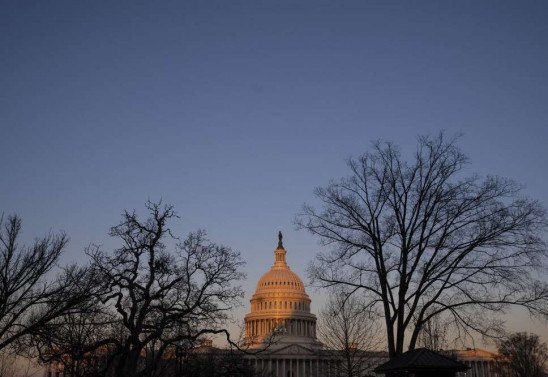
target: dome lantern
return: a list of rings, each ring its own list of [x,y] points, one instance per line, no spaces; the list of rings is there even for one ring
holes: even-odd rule
[[[278,245],[275,251],[274,250],[275,256],[275,262],[274,267],[288,268],[285,257],[286,255],[286,250],[284,249],[282,240],[283,238],[281,231],[279,231],[278,236]]]

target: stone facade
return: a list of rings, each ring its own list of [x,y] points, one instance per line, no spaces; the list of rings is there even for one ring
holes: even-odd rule
[[[474,348],[468,348],[465,350],[461,350],[453,351],[457,359],[470,367],[470,368],[466,373],[458,373],[456,377],[499,377],[501,373],[500,372],[497,363],[497,354],[482,349]]]

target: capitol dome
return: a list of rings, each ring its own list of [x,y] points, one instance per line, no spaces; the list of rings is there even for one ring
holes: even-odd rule
[[[277,249],[273,250],[275,255],[273,266],[258,281],[255,292],[250,301],[252,310],[245,317],[245,324],[246,334],[245,343],[249,346],[259,346],[272,339],[278,344],[296,343],[301,344],[305,343],[311,346],[317,346],[321,345],[316,339],[316,316],[310,312],[310,305],[311,301],[305,290],[304,284],[298,275],[292,271],[286,262],[286,252],[282,242],[282,235],[280,231]]]
[[[260,294],[267,294],[270,292],[289,292],[306,294],[305,291],[303,282],[297,274],[291,271],[285,260],[286,252],[280,240],[278,247],[275,252],[276,258],[275,262],[269,271],[262,275],[257,284],[255,295]]]

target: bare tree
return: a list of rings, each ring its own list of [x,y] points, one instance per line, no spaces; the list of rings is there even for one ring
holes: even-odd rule
[[[297,225],[320,237],[322,243],[331,247],[330,252],[319,254],[309,271],[313,280],[323,286],[341,285],[364,294],[383,311],[390,357],[401,354],[406,343],[414,350],[425,322],[442,313],[451,316],[463,331],[476,331],[484,335],[492,335],[496,327],[486,314],[504,311],[510,304],[524,307],[534,314],[547,315],[548,290],[546,282],[534,278],[532,271],[542,268],[547,248],[541,237],[546,229],[546,210],[537,202],[522,197],[520,186],[509,180],[498,177],[481,178],[475,175],[466,177],[463,171],[468,161],[453,140],[448,140],[441,134],[437,137],[421,137],[415,155],[407,162],[394,144],[377,142],[372,151],[358,158],[349,160],[350,176],[315,190],[315,194],[321,203],[321,210],[307,204],[296,218]]]
[[[65,374],[75,377],[100,376],[105,374],[108,363],[108,359],[113,353],[112,346],[113,338],[116,339],[114,317],[98,302],[91,302],[88,306],[76,312],[68,313],[52,321],[35,333],[29,339],[28,349],[35,350],[40,361],[45,364],[54,365],[61,368]]]
[[[340,365],[339,375],[351,377],[361,376],[379,363],[378,352],[384,346],[381,335],[381,330],[378,322],[379,316],[371,310],[365,302],[355,295],[349,295],[340,288],[331,293],[325,306],[320,312],[318,320],[318,333],[320,340],[330,349],[340,351],[344,361]]]
[[[51,321],[73,310],[87,300],[94,291],[95,283],[93,278],[88,269],[72,266],[66,268],[55,278],[54,269],[68,241],[67,236],[62,233],[58,235],[49,234],[42,238],[36,239],[33,245],[29,247],[19,245],[18,240],[21,229],[21,219],[16,216],[9,216],[6,221],[0,217],[0,350],[13,345],[23,337],[30,335],[39,330]]]
[[[209,333],[223,333],[228,337],[224,324],[231,310],[242,296],[241,287],[232,285],[245,276],[238,270],[243,264],[239,254],[224,246],[219,246],[209,241],[203,231],[191,233],[183,242],[173,236],[168,223],[176,216],[172,207],[150,202],[146,205],[150,217],[142,221],[135,212],[124,211],[120,224],[112,228],[110,234],[122,241],[122,246],[109,255],[96,247],[88,250],[97,272],[102,278],[109,293],[102,298],[104,302],[111,305],[125,332],[125,336],[118,340],[112,339],[117,357],[114,366],[116,375],[129,377],[153,375],[155,367],[172,345],[185,340],[191,341]],[[154,353],[149,347],[154,344]],[[143,355],[148,355],[147,360],[143,360]]]
[[[422,324],[422,328],[419,335],[418,341],[418,345],[435,351],[440,351],[446,349],[448,344],[448,332],[452,325],[452,321],[446,319],[443,315],[440,314],[432,317],[430,319]]]
[[[272,373],[267,370],[266,366],[257,370],[253,364],[245,361],[245,353],[233,348],[229,349],[221,349],[209,346],[199,346],[188,350],[185,356],[185,362],[175,376],[182,377],[190,376],[195,377],[230,377],[234,376],[245,377],[271,377]]]
[[[545,366],[548,359],[548,348],[545,343],[541,343],[538,336],[534,334],[522,333],[513,334],[503,340],[498,342],[498,352],[500,356],[499,364],[503,376],[508,377],[542,377],[546,375]]]

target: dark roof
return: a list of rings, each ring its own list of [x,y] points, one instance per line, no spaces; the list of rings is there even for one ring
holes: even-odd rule
[[[468,366],[458,361],[445,356],[425,348],[418,348],[404,353],[375,368],[375,373],[381,373],[393,371],[401,371],[405,370],[409,371],[420,370],[434,370],[457,371],[464,371],[468,369]]]

